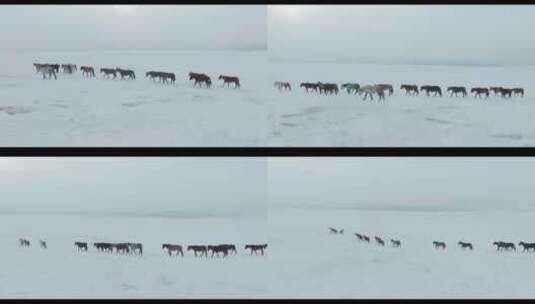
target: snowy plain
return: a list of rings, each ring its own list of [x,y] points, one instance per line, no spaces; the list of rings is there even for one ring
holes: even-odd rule
[[[0,55],[0,130],[0,146],[265,146],[267,135],[267,113],[264,100],[265,88],[269,89],[265,75],[266,51],[114,51],[60,52],[2,51]],[[79,71],[71,75],[59,73],[58,80],[44,80],[31,65],[35,63],[69,63],[95,66],[96,79],[85,79]],[[101,67],[113,68],[117,67],[133,69],[136,74],[136,80],[111,80],[103,78],[98,72]],[[173,86],[154,83],[145,77],[145,72],[151,70],[175,72],[176,82]],[[190,71],[208,74],[212,79],[213,88],[194,88],[187,78]],[[223,88],[217,78],[220,74],[240,76],[242,89]]]
[[[401,65],[366,64],[347,62],[312,62],[269,59],[269,76],[271,85],[276,81],[290,81],[293,92],[280,93],[274,89],[270,93],[269,128],[268,142],[270,146],[327,146],[331,147],[354,146],[535,146],[535,105],[531,94],[535,89],[533,78],[535,67],[463,66]],[[303,88],[299,88],[300,82],[319,82],[341,83],[353,82],[364,84],[389,83],[394,85],[394,94],[381,103],[375,101],[362,101],[362,96],[349,95],[343,90],[336,96],[320,96],[314,93],[306,94]],[[484,86],[525,87],[526,97],[507,100],[491,96],[487,101],[469,96],[465,98],[446,97],[445,91],[448,86],[466,86],[469,91],[471,87]],[[442,87],[444,97],[406,96],[399,88],[401,84],[438,85]]]
[[[267,239],[267,221],[265,217],[232,217],[176,218],[135,216],[64,214],[1,214],[2,227],[0,239],[3,244],[0,262],[0,297],[5,298],[238,298],[258,297],[266,294],[267,288],[266,273],[269,269],[269,254],[252,256],[243,248],[246,243],[265,243]],[[236,243],[238,254],[225,258],[195,258],[192,252],[184,252],[185,257],[169,257],[161,248],[162,243],[187,244]],[[144,246],[144,256],[126,256],[97,252],[91,245],[88,252],[77,252],[74,246],[75,241],[99,242],[141,242]],[[32,243],[29,248],[18,247],[18,237],[28,238]],[[48,249],[39,248],[40,237],[47,242]]]
[[[270,262],[272,266],[271,279],[269,294],[278,297],[303,298],[530,298],[535,296],[535,289],[532,283],[532,273],[535,254],[524,252],[518,248],[516,252],[497,252],[491,243],[498,240],[510,241],[516,244],[521,240],[534,241],[535,237],[532,227],[532,220],[535,212],[483,211],[471,212],[445,211],[441,212],[346,209],[301,205],[292,207],[282,205],[270,209]],[[474,251],[462,250],[457,244],[458,240],[472,242]],[[448,243],[445,251],[435,250],[432,245],[434,240]],[[373,241],[369,244],[358,241],[355,232],[370,236]],[[374,235],[381,237],[387,242],[385,247],[377,246],[373,240]],[[329,234],[328,227],[345,230],[343,235]],[[390,238],[401,240],[401,248],[390,247]]]

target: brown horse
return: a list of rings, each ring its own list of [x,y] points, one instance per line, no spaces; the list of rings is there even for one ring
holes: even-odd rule
[[[240,85],[239,78],[234,76],[229,76],[221,75],[217,78],[220,80],[223,80],[223,87],[226,83],[229,88],[231,83],[234,84],[234,88],[240,88]]]

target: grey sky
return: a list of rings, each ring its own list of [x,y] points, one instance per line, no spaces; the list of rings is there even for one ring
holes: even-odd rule
[[[281,206],[343,208],[414,210],[502,210],[535,209],[533,180],[535,180],[535,158],[279,158],[269,160],[270,204]]]
[[[535,64],[535,41],[532,37],[532,30],[535,26],[535,7],[530,5],[497,5],[491,6],[463,5],[459,6],[451,5],[367,5],[271,6],[268,11],[269,21],[268,43],[270,54],[273,58],[288,59],[300,58],[310,60],[349,60],[384,63],[421,64],[487,64],[491,65],[522,64]]]
[[[76,5],[70,6],[42,5],[19,5],[9,6],[0,6],[0,35],[2,39],[0,50],[52,50],[57,51],[107,49],[265,49],[267,30],[267,7],[258,5],[239,6],[219,5],[145,5],[122,6],[118,5]]]
[[[261,215],[267,212],[266,198],[267,160],[258,158],[70,158],[0,158],[0,167],[3,173],[0,177],[0,183],[3,189],[0,193],[0,212],[83,212],[145,214],[172,216],[236,216]]]

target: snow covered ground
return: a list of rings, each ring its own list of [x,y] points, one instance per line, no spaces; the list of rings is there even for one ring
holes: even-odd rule
[[[266,51],[206,51],[202,52],[184,51],[130,51],[44,52],[11,52],[5,51],[0,53],[0,130],[0,146],[265,146],[267,134],[267,112],[264,100],[267,85],[265,69]],[[101,67],[118,67],[134,69],[137,79],[133,81],[108,80],[98,75],[97,79],[83,79],[80,71],[72,75],[58,74],[58,80],[43,80],[33,69],[33,62],[66,63],[95,66],[97,75]],[[145,71],[160,70],[174,72],[177,78],[175,86],[156,84],[145,78]],[[210,89],[193,88],[186,78],[189,71],[205,73],[212,77],[214,87]],[[221,74],[240,76],[242,86],[240,90],[220,88],[221,82],[216,79]]]
[[[269,97],[270,102],[268,142],[270,146],[456,146],[535,146],[535,104],[532,97],[535,87],[532,76],[535,72],[535,67],[493,67],[384,65],[326,62],[303,62],[270,60],[269,65],[269,76],[271,85],[276,81],[289,81],[292,85],[293,92],[280,94],[273,88]],[[465,85],[468,89],[474,86],[486,86],[525,87],[526,97],[505,101],[499,98],[490,98],[486,101],[470,98],[406,97],[399,89],[400,84],[440,85],[445,92],[447,86]],[[349,95],[344,91],[337,96],[319,96],[315,94],[307,94],[298,86],[302,82],[314,82],[318,81],[339,83],[356,82],[361,84],[392,83],[396,92],[383,103],[362,101],[362,97]]]
[[[272,267],[269,295],[278,297],[331,298],[529,298],[535,297],[535,289],[532,283],[532,266],[535,261],[535,253],[511,252],[497,252],[491,245],[492,241],[501,240],[517,243],[522,240],[535,241],[532,224],[534,212],[511,212],[505,211],[481,212],[437,212],[395,211],[319,208],[302,205],[290,208],[281,206],[270,209],[270,263]],[[384,247],[357,241],[354,231],[371,236],[378,235],[388,241],[391,237],[402,241],[402,248],[392,248],[389,243]],[[461,250],[456,244],[461,240],[473,242],[474,251]],[[434,240],[447,242],[446,251],[438,251],[431,246]],[[328,227],[345,229],[344,235],[333,235],[328,233]]]
[[[266,295],[267,283],[265,274],[270,268],[268,256],[252,256],[242,247],[247,243],[263,243],[267,242],[266,217],[222,218],[173,218],[124,216],[66,215],[38,214],[30,215],[2,214],[0,218],[2,225],[0,241],[3,245],[0,255],[0,297],[5,298],[180,298],[244,298]],[[171,258],[161,249],[161,243],[183,244],[236,243],[239,255],[226,258],[195,258],[191,252],[185,252],[185,257]],[[98,252],[92,247],[85,253],[77,252],[72,243],[79,241],[142,242],[144,246],[144,256],[120,256]],[[18,237],[28,238],[32,243],[31,248],[18,247]],[[48,249],[41,249],[38,245],[39,237],[47,241]]]

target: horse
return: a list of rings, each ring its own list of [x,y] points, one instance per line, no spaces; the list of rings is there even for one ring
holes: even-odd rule
[[[400,90],[405,90],[405,94],[408,95],[411,93],[412,94],[418,95],[419,94],[418,87],[417,85],[413,85],[403,84],[400,86]]]
[[[175,256],[178,256],[179,253],[182,257],[184,256],[183,249],[181,245],[169,244],[162,244],[162,249],[167,251],[170,257],[172,254],[172,252],[176,252]]]
[[[174,73],[164,72],[158,72],[161,80],[164,83],[168,83],[169,80],[171,83],[175,83],[176,78]]]
[[[420,90],[426,92],[426,96],[429,96],[429,93],[435,93],[434,97],[435,96],[439,96],[442,97],[442,91],[440,87],[439,86],[425,85],[420,87]]]
[[[80,69],[82,72],[82,76],[92,77],[96,77],[95,75],[94,68],[90,66],[81,66]]]
[[[319,84],[317,83],[301,83],[300,86],[301,88],[305,88],[305,89],[308,94],[309,90],[309,89],[313,91],[318,92],[319,86]]]
[[[236,254],[237,254],[236,246],[233,244],[219,244],[221,245],[217,245],[225,248],[230,252]]]
[[[462,96],[463,97],[467,96],[467,92],[465,87],[459,86],[451,86],[447,88],[447,92],[450,92],[450,97],[452,97],[454,93],[457,98],[459,92]]]
[[[343,234],[344,230],[343,229],[339,230],[335,229],[331,227],[329,227],[329,232],[332,234]]]
[[[361,94],[364,93],[364,97],[363,100],[366,100],[366,96],[370,96],[370,99],[373,100],[373,94],[377,94],[379,96],[379,100],[383,100],[385,99],[384,90],[380,89],[375,85],[364,85],[366,86],[361,86],[358,92],[359,95],[363,95]]]
[[[74,244],[78,251],[87,251],[88,249],[87,243],[85,242],[77,242],[79,241],[75,242]]]
[[[370,238],[368,236],[364,235],[362,235],[362,237],[364,241],[369,243],[370,242]]]
[[[522,246],[524,248],[523,251],[530,251],[530,249],[533,249],[535,252],[535,243],[529,243],[521,241],[520,243],[519,241],[519,246]]]
[[[128,77],[130,79],[135,79],[135,72],[133,70],[125,69],[116,68],[116,70],[119,74],[121,77],[121,79],[125,79],[123,78]]]
[[[444,251],[446,248],[446,244],[445,242],[433,241],[433,244],[436,249],[438,249],[442,248]]]
[[[248,244],[246,245],[245,246],[245,250],[249,249],[251,250],[250,255],[252,255],[254,251],[255,255],[256,255],[259,250],[261,253],[261,255],[264,255],[264,251],[267,247],[267,244]]]
[[[394,91],[393,86],[390,84],[378,84],[376,85],[378,90],[387,91],[389,92],[389,96],[393,95]]]
[[[511,250],[509,249],[516,251],[516,247],[515,247],[514,243],[508,242],[499,241],[495,241],[494,243],[493,241],[493,245],[495,245],[497,250]]]
[[[500,89],[500,93],[502,98],[511,98],[512,96],[512,91],[513,93],[512,89],[506,88],[501,87]]]
[[[117,243],[112,245],[115,247],[117,255],[118,254],[129,254],[131,253],[129,243]]]
[[[52,65],[48,65],[48,64],[39,68],[39,72],[41,72],[43,76],[43,79],[47,79],[46,75],[48,75],[48,79],[51,79],[52,75],[57,80],[56,70]]]
[[[383,246],[385,245],[385,243],[380,237],[376,236],[374,238],[378,245]]]
[[[352,94],[356,95],[359,89],[360,89],[360,85],[357,83],[343,83],[340,88],[342,89],[346,89],[347,93],[350,94],[352,93],[350,92],[355,92]]]
[[[512,92],[514,95],[515,96],[522,95],[520,96],[524,97],[524,88],[512,88]]]
[[[323,92],[326,96],[328,92],[331,96],[333,94],[337,95],[339,91],[338,86],[337,84],[331,83],[324,83],[318,82],[319,93],[322,94]]]
[[[489,96],[489,89],[487,88],[477,87],[475,87],[471,89],[470,93],[475,93],[474,97],[480,97],[481,99],[481,94],[487,95],[486,96],[487,99]]]
[[[208,88],[211,87],[212,82],[211,81],[210,77],[205,74],[202,74],[190,72],[188,75],[189,75],[189,80],[194,80],[194,85],[195,87],[198,83],[201,88],[203,82],[204,83],[205,83]]]
[[[467,249],[467,248],[471,250],[473,250],[473,245],[471,243],[467,242],[464,242],[460,241],[459,240],[458,245],[460,245],[462,249]]]
[[[40,240],[40,247],[44,249],[47,249],[47,246],[46,241]]]
[[[197,258],[197,253],[200,252],[200,257],[204,256],[203,255],[207,257],[207,246],[203,245],[191,245],[187,247],[187,251],[191,251],[190,250],[194,251],[194,254]]]
[[[499,95],[501,91],[501,87],[490,87],[490,91],[493,92],[494,95]]]
[[[107,78],[109,78],[109,75],[113,75],[113,79],[115,79],[117,76],[117,71],[116,69],[106,68],[101,68],[100,71],[101,74],[104,73],[104,76]]]
[[[364,238],[362,237],[364,236],[358,233],[354,233],[357,238],[362,241]]]
[[[212,253],[211,257],[213,258],[215,254],[218,258],[219,257],[219,253],[223,253],[223,257],[226,257],[228,254],[228,249],[226,246],[222,245],[208,245],[207,247],[207,251],[211,251]]]
[[[291,86],[289,82],[285,82],[277,81],[275,82],[274,83],[274,87],[275,87],[280,91],[287,91],[285,90],[291,91]]]
[[[75,65],[71,64],[61,64],[61,68],[63,69],[63,73],[65,73],[72,74],[76,67]]]
[[[401,242],[400,240],[396,240],[392,239],[391,240],[392,247],[399,247],[401,246]]]
[[[143,245],[140,243],[127,243],[129,247],[129,249],[132,253],[142,255],[143,253]]]
[[[234,76],[229,76],[221,75],[217,78],[224,81],[223,86],[227,83],[227,87],[230,87],[231,82],[232,83],[234,84],[234,88],[240,88],[240,85],[239,78]]]
[[[19,245],[22,247],[29,247],[30,245],[30,241],[25,239],[19,238]]]

